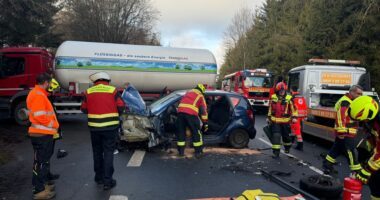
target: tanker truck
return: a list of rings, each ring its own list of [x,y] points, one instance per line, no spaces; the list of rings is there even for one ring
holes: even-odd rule
[[[36,76],[41,73],[46,72],[51,74],[57,79],[61,86],[61,90],[54,94],[54,104],[58,114],[76,114],[81,113],[80,108],[83,92],[92,85],[88,78],[91,74],[101,71],[105,71],[111,75],[111,84],[122,90],[126,83],[131,83],[138,89],[144,98],[158,98],[163,90],[170,91],[193,88],[198,82],[212,86],[215,84],[217,68],[215,58],[210,51],[202,49],[173,48],[169,47],[119,44],[87,42],[71,41],[65,41],[58,48],[54,56],[43,48],[27,47],[11,47],[0,49],[0,118],[13,117],[18,124],[23,125],[29,123],[25,117],[26,105],[25,101],[30,89],[34,87]]]

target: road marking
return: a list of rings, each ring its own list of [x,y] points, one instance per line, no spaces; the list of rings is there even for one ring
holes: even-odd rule
[[[127,167],[140,167],[146,152],[144,151],[136,150],[129,161],[127,165]]]
[[[128,197],[123,195],[111,195],[109,199],[110,200],[128,200]]]
[[[282,153],[295,159],[299,161],[300,164],[301,162],[301,164],[309,167],[309,169],[321,175],[325,174],[323,172],[323,171],[307,163],[306,163],[302,160],[291,154],[286,154],[282,149],[281,152]],[[261,138],[258,139],[269,146],[271,146],[273,145],[269,142]]]

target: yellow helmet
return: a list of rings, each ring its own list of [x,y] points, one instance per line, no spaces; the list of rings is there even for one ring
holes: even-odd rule
[[[357,98],[351,103],[351,104],[348,111],[351,118],[355,120],[361,121],[368,120],[372,120],[377,114],[379,109],[378,104],[372,97],[368,96],[361,96]]]
[[[205,93],[206,88],[205,87],[203,84],[199,84],[194,88],[197,89],[202,93]]]
[[[60,86],[57,80],[53,78],[52,77],[48,90],[48,92],[52,92],[60,87]]]

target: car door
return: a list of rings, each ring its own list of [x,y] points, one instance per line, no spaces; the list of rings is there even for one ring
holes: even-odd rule
[[[232,110],[231,103],[228,98],[225,94],[207,94],[206,97],[206,102],[208,106],[209,118],[209,129],[208,134],[218,134],[218,132],[220,132],[228,125],[232,115]]]

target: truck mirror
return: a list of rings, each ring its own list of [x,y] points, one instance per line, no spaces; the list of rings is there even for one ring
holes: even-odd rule
[[[358,84],[359,85],[363,88],[364,91],[369,91],[371,90],[371,86],[370,75],[369,73],[364,73],[366,74],[362,74],[359,79]]]

